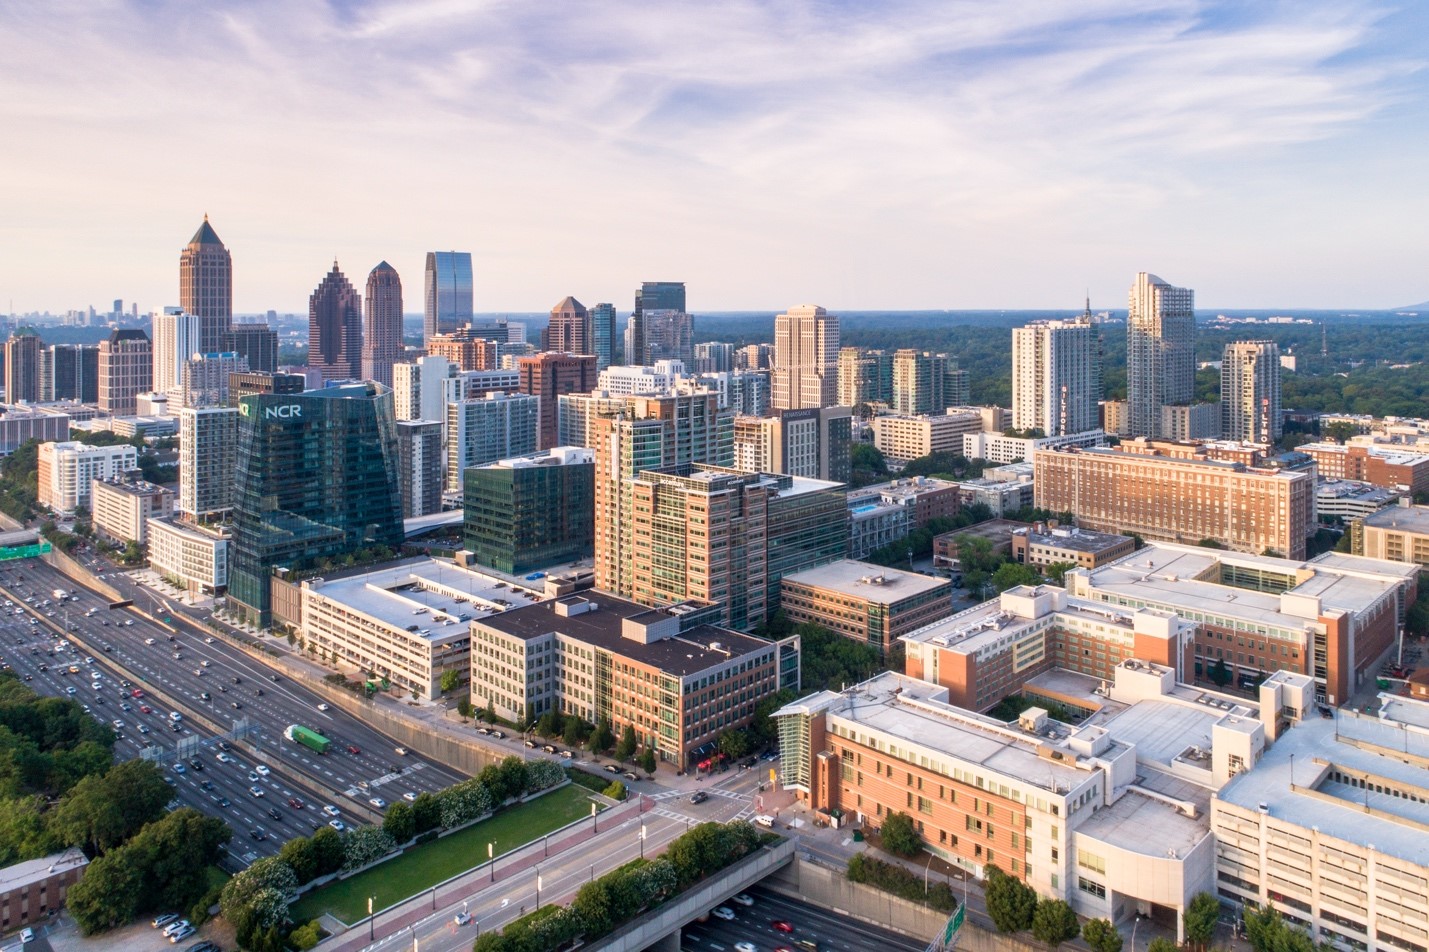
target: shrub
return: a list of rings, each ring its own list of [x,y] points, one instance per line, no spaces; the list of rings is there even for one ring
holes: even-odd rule
[[[360,868],[396,850],[396,843],[392,836],[381,827],[375,826],[364,826],[350,831],[344,839],[344,856],[343,869],[348,871]]]
[[[602,793],[605,796],[618,801],[624,801],[627,796],[627,790],[623,781],[615,780],[605,787]]]
[[[867,884],[908,900],[924,904],[940,912],[951,913],[958,903],[946,881],[926,886],[923,879],[901,865],[887,863],[863,852],[853,856],[849,861],[846,875],[850,881]]]

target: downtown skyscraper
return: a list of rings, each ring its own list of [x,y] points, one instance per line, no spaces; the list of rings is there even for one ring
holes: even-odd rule
[[[428,252],[424,272],[424,342],[435,335],[453,333],[464,324],[471,324],[473,317],[473,275],[471,254],[466,252]]]
[[[1142,272],[1137,275],[1129,294],[1127,354],[1128,428],[1130,436],[1163,437],[1163,407],[1188,406],[1194,401],[1194,293],[1191,289],[1175,287],[1153,274]]]
[[[200,335],[196,352],[209,353],[225,350],[225,340],[232,323],[232,257],[217,235],[206,216],[180,257],[179,309],[200,319]]]
[[[572,296],[567,296],[551,309],[548,326],[542,331],[541,350],[582,355],[595,353],[590,315],[585,307]]]
[[[376,381],[390,388],[393,382],[393,365],[403,359],[403,305],[401,280],[396,270],[384,260],[371,270],[367,280],[362,341],[362,378]]]
[[[351,380],[360,377],[362,368],[362,327],[360,298],[335,261],[332,268],[310,297],[309,316],[309,369],[320,371],[324,380]]]
[[[596,304],[589,309],[592,329],[593,352],[597,358],[597,371],[605,370],[614,363],[616,336],[616,311],[613,303],[603,302]]]
[[[1013,330],[1012,355],[1012,426],[1019,430],[1039,430],[1048,437],[1088,431],[1098,427],[1098,407],[1102,392],[1101,351],[1100,340],[1089,317],[1071,321],[1037,321]]]
[[[648,354],[647,313],[657,311],[668,311],[682,314],[686,313],[686,290],[684,282],[645,282],[635,293],[634,308],[626,329],[624,363],[628,365],[646,365],[651,363]]]
[[[840,347],[839,317],[828,315],[824,308],[816,305],[799,305],[776,317],[775,326],[772,405],[777,409],[797,409],[835,405],[837,394],[837,359]]]

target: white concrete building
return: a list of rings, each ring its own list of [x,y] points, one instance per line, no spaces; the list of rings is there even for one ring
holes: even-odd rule
[[[1101,366],[1101,341],[1089,316],[1071,321],[1037,321],[1013,330],[1012,357],[1012,405],[1013,427],[1022,430],[1039,429],[1047,436],[1078,434],[1099,428],[1098,405],[1102,395]]]
[[[540,397],[522,394],[489,393],[484,398],[459,400],[448,403],[446,409],[446,461],[445,476],[447,492],[462,493],[463,475],[466,468],[510,457],[526,455],[537,451],[540,425]]]
[[[1041,438],[1011,437],[998,432],[967,433],[963,435],[962,454],[969,459],[982,459],[995,464],[1007,464],[1020,461],[1031,463],[1035,450],[1068,447],[1089,447],[1106,445],[1106,433],[1100,429],[1093,429],[1088,431]]]
[[[231,511],[234,504],[234,484],[236,469],[236,446],[239,412],[238,408],[218,407],[198,409],[186,407],[178,411],[179,435],[179,496],[176,509],[193,519],[202,521],[222,517]]]
[[[206,596],[221,594],[227,587],[231,533],[223,527],[205,527],[163,519],[149,519],[148,524],[148,555],[150,567],[167,580],[195,595]]]
[[[131,445],[93,446],[75,441],[43,443],[38,447],[38,502],[58,513],[73,513],[78,506],[89,506],[92,484],[95,479],[111,479],[138,467],[138,451]]]
[[[153,343],[153,361],[152,384],[154,392],[169,395],[175,406],[179,406],[184,364],[196,353],[201,352],[200,337],[201,318],[184,312],[181,307],[164,307],[151,312]]]
[[[90,506],[94,528],[110,538],[122,543],[132,541],[143,545],[148,541],[147,524],[150,518],[163,518],[172,514],[174,493],[144,480],[112,479],[95,479],[92,485]]]
[[[657,360],[653,366],[625,365],[613,365],[599,372],[598,389],[617,395],[652,394],[662,394],[670,391],[685,374],[685,364],[679,360]]]

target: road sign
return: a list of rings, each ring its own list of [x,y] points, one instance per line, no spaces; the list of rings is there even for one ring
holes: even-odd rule
[[[942,941],[945,948],[952,945],[965,920],[966,905],[962,904],[957,907],[944,929]]]

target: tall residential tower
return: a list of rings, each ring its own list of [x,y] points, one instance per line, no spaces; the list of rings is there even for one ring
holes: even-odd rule
[[[1047,437],[1088,431],[1098,428],[1098,407],[1102,392],[1100,340],[1091,321],[1086,317],[1072,321],[1037,321],[1013,330],[1012,359],[1012,426],[1019,430],[1039,429]]]
[[[1129,294],[1127,357],[1128,425],[1130,436],[1163,437],[1162,408],[1168,406],[1190,406],[1194,397],[1194,293],[1191,289],[1174,287],[1155,275],[1141,271],[1137,276]]]
[[[816,305],[799,305],[776,317],[775,330],[773,376],[773,406],[777,409],[795,409],[835,405],[837,393],[837,358],[839,350],[839,318],[828,314],[824,308]]]
[[[1223,439],[1272,444],[1278,440],[1282,432],[1280,413],[1281,392],[1279,347],[1274,341],[1240,341],[1228,343],[1224,349],[1221,370],[1221,435]]]

